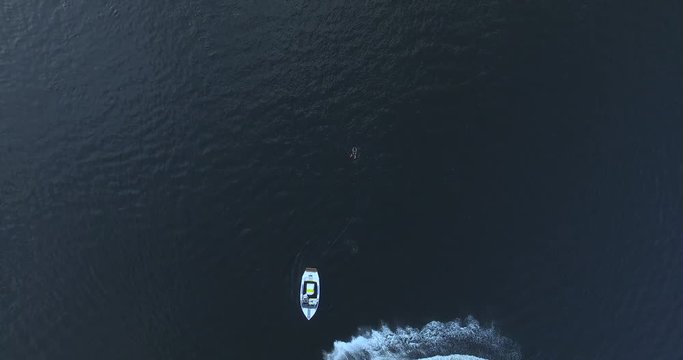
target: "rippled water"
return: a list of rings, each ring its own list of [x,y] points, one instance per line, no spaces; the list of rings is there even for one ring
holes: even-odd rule
[[[0,8],[0,359],[406,358],[569,359],[683,359],[682,219],[683,214],[682,69],[681,3],[629,4],[614,1],[574,2],[453,0],[420,2],[187,1],[177,2],[5,0]],[[298,277],[307,265],[319,268],[324,288],[321,307],[311,322],[304,321],[297,304]],[[348,159],[351,147],[358,146],[358,160]]]

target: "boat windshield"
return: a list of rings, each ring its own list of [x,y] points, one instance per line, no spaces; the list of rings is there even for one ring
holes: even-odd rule
[[[303,286],[302,289],[302,295],[307,295],[308,298],[317,298],[318,292],[318,290],[317,283],[312,281],[305,281]]]

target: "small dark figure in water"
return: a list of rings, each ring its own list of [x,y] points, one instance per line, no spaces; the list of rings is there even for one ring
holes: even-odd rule
[[[358,158],[358,148],[354,146],[352,149],[351,153],[349,157],[350,159],[355,160]]]

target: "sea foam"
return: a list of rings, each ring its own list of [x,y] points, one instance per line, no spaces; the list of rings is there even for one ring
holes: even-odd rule
[[[331,352],[324,354],[324,360],[477,360],[518,360],[522,358],[519,348],[513,341],[499,334],[492,328],[482,327],[474,318],[470,317],[464,321],[455,321],[445,322],[432,321],[421,328],[403,327],[392,329],[384,325],[377,329],[361,332],[348,341],[335,341]]]

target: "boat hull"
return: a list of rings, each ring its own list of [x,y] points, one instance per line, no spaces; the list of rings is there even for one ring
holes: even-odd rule
[[[309,320],[314,316],[319,306],[321,290],[320,287],[320,278],[316,268],[306,268],[302,276],[299,294],[300,298],[300,307],[305,317]]]

